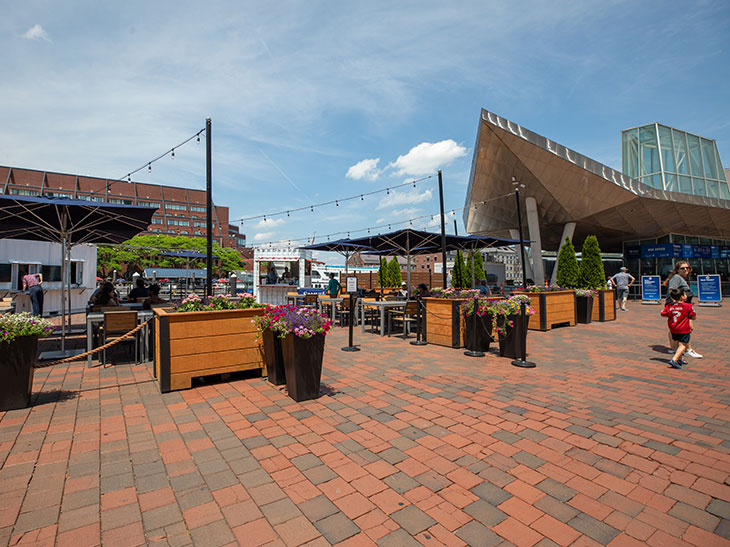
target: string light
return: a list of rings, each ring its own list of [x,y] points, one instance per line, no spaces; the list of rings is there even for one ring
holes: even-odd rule
[[[174,159],[175,157],[174,147],[171,152],[171,158]]]
[[[148,172],[151,172],[152,170],[151,163],[148,163]]]

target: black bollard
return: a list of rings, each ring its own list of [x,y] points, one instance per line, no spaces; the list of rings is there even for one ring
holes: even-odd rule
[[[474,344],[476,344],[477,338],[477,328],[478,330],[477,319],[478,315],[477,312],[479,304],[477,296],[475,294],[474,299],[474,312],[472,332],[473,336],[472,340]],[[474,357],[484,357],[485,353],[474,348],[466,350],[463,355]]]
[[[526,333],[521,338],[520,342],[521,358],[512,361],[511,364],[518,367],[525,368],[535,368],[536,364],[533,362],[526,361]],[[520,323],[521,321],[520,329],[525,329],[527,328],[525,320],[526,318],[526,302],[522,301],[520,307]]]
[[[422,316],[421,311],[422,303],[421,296],[419,293],[417,296],[417,323],[416,340],[410,342],[411,345],[426,345],[427,341],[421,338],[422,332]]]
[[[353,352],[356,351],[360,351],[359,347],[354,346],[353,341],[353,334],[354,312],[354,294],[349,292],[349,345],[340,349],[343,351]]]

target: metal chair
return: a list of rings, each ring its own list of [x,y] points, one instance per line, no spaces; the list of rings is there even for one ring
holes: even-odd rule
[[[388,337],[393,329],[393,322],[402,323],[403,339],[406,339],[410,331],[410,325],[413,325],[417,323],[417,317],[416,319],[418,302],[415,300],[410,300],[405,303],[402,309],[394,309],[388,311]]]
[[[104,311],[104,320],[102,332],[102,345],[104,345],[109,341],[119,338],[127,333],[137,327],[137,311]],[[139,339],[137,333],[130,339],[134,344],[135,351],[134,356],[135,363],[139,363],[138,345]],[[102,365],[106,364],[106,350],[102,350]]]

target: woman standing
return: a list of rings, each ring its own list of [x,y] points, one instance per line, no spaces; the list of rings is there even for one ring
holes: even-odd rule
[[[687,296],[686,302],[690,304],[693,297],[691,289],[688,282],[692,271],[690,264],[685,260],[681,260],[676,263],[674,268],[665,281],[664,284],[668,291],[677,288],[681,288]],[[699,358],[704,357],[692,348],[690,344],[684,354],[690,357]],[[672,339],[670,334],[670,353],[674,352],[675,343]],[[671,298],[668,295],[665,303],[672,304]]]
[[[32,312],[34,316],[43,316],[43,301],[44,297],[43,290],[41,286],[43,282],[42,274],[37,273],[35,274],[28,274],[22,277],[22,283],[23,291],[28,290],[30,297],[32,308]]]

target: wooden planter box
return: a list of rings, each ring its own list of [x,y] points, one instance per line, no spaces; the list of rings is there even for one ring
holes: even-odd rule
[[[427,297],[423,299],[425,303],[425,324],[426,342],[447,347],[460,348],[465,344],[465,334],[464,318],[460,312],[460,306],[465,300],[459,300]]]
[[[536,330],[547,331],[558,325],[568,325],[573,326],[576,324],[575,301],[575,293],[572,289],[563,291],[550,291],[533,293],[528,293],[521,291],[517,291],[513,294],[527,294],[531,299],[531,305],[535,311],[534,315],[530,316],[528,327],[531,330]]]
[[[162,393],[191,387],[191,379],[195,377],[253,369],[260,369],[263,375],[267,374],[261,337],[257,337],[257,328],[252,318],[263,313],[263,309],[226,310],[197,312],[172,313],[162,309],[155,309],[155,371]]]
[[[615,290],[611,289],[598,289],[598,298],[594,298],[592,318],[593,321],[611,321],[616,319]]]

